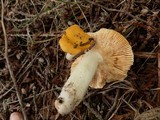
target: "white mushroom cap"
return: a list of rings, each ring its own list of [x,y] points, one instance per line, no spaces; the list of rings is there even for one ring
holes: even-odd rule
[[[134,59],[133,58],[133,54],[132,49],[128,41],[119,33],[113,30],[103,28],[98,31],[94,33],[87,33],[91,36],[89,37],[93,37],[96,42],[96,45],[90,50],[99,52],[103,57],[103,62],[99,63],[99,64],[93,79],[90,84],[90,87],[97,88],[101,88],[107,83],[105,82],[109,82],[117,80],[123,80],[127,75],[127,73],[133,63]],[[73,62],[71,68],[71,72],[75,70],[74,69],[79,62],[83,57],[83,55],[82,55]]]

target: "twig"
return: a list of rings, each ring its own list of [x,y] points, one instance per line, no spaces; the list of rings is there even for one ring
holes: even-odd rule
[[[34,98],[35,97],[36,98],[42,95],[49,94],[47,93],[52,92],[56,90],[57,90],[57,88],[53,88],[49,90],[46,90],[46,91],[33,95],[32,95],[26,98],[23,99],[25,100],[29,100]],[[7,105],[14,104],[18,102],[18,100],[13,100],[15,101],[7,101],[6,103]]]
[[[160,87],[160,53],[158,53],[158,87]],[[158,92],[157,98],[157,102],[159,106],[160,104],[160,91],[156,91]]]
[[[0,99],[1,99],[3,95],[1,95],[6,93],[4,93],[5,91],[5,90],[9,88],[11,83],[13,82],[11,82],[7,84],[6,83],[5,87],[2,88],[0,92]]]
[[[42,33],[30,34],[31,37],[60,37],[62,33],[63,32],[52,32],[50,33]],[[12,34],[7,34],[7,36],[16,37],[28,37],[28,34],[20,34],[14,33]],[[16,31],[15,30],[15,32],[16,32]]]
[[[83,11],[77,2],[77,0],[75,0],[76,5],[77,5],[81,12],[83,16],[86,21],[86,23],[87,23],[91,33],[92,31],[91,27]]]
[[[137,72],[138,74],[139,72],[143,67],[148,60],[149,60],[150,56],[147,58],[146,59],[142,65],[140,67]],[[152,54],[159,46],[159,42],[151,52]]]
[[[15,22],[23,22],[31,20],[29,19],[31,18],[20,19],[14,18],[16,19],[12,18],[9,18],[5,17],[4,16],[5,20]]]
[[[93,4],[102,8],[108,11],[117,12],[119,12],[124,13],[133,18],[142,22],[146,23],[147,25],[147,21],[144,20],[136,16],[135,16],[124,10],[113,9],[111,8],[107,8],[104,6],[100,4],[93,2],[90,0],[86,0],[88,3]]]
[[[105,117],[105,120],[107,120],[109,118],[113,111],[116,107],[118,102],[119,90],[120,89],[117,89],[116,94],[113,105],[112,106],[108,112]]]
[[[7,66],[12,80],[15,88],[17,97],[19,101],[19,105],[20,104],[24,119],[25,120],[27,120],[27,116],[24,109],[22,101],[19,90],[18,89],[18,88],[15,77],[11,68],[10,63],[8,57],[8,43],[6,31],[4,23],[4,5],[3,0],[1,0],[1,23],[4,36],[5,44],[5,55],[4,55],[6,60]]]
[[[92,108],[90,106],[86,101],[83,101],[83,104],[90,110],[91,114],[92,112],[95,116],[96,117],[98,118],[96,119],[103,120],[101,115],[99,114]]]
[[[90,41],[89,42],[89,44],[92,40],[93,42],[88,49],[80,52],[73,57],[72,60],[74,60],[80,56],[85,53],[89,50],[90,50],[95,46],[96,42],[92,37]],[[87,43],[88,45],[88,42]]]
[[[157,53],[145,52],[135,52],[134,55],[139,58],[151,58],[149,59],[153,58],[157,58],[157,56],[158,58]]]
[[[126,102],[126,106],[127,105],[137,114],[139,114],[139,112],[131,105],[124,99],[122,97],[122,100],[125,104]]]
[[[112,120],[112,119],[119,109],[123,102],[120,100],[118,100],[116,108],[112,113],[110,117],[109,116],[108,120]]]
[[[5,94],[0,95],[0,100],[5,96],[12,91],[13,87],[11,87],[11,88],[4,93]],[[1,92],[3,92],[7,89],[5,88],[4,89],[3,88]],[[10,86],[12,82],[10,82],[9,84]],[[9,87],[7,84],[7,88]]]
[[[37,120],[36,114],[39,112],[37,112],[38,110],[36,102],[36,95],[35,91],[36,87],[34,86],[32,90],[33,92],[33,100],[34,106],[35,110],[34,108],[35,112],[35,118],[33,119]]]

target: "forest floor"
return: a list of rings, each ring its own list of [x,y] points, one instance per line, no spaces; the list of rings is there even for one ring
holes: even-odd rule
[[[160,120],[160,51],[159,47],[160,43],[160,0],[100,0],[5,0],[1,0],[0,46],[0,119],[4,120],[8,120],[11,113],[15,111],[21,112],[26,119],[30,120],[113,120]],[[134,63],[129,72],[128,73],[128,77],[123,81],[116,81],[111,83],[107,83],[104,88],[98,90],[89,88],[89,89],[85,98],[81,104],[77,106],[75,110],[68,115],[64,116],[58,115],[54,106],[54,102],[69,75],[71,62],[67,61],[65,58],[65,54],[60,48],[58,42],[64,30],[72,24],[78,24],[85,31],[96,31],[102,28],[109,28],[117,31],[124,35],[132,47],[134,54]]]

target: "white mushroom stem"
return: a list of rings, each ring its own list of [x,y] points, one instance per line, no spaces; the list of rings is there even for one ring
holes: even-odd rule
[[[82,59],[79,63],[75,68],[71,74],[67,81],[63,87],[61,92],[58,98],[55,102],[55,106],[59,113],[62,115],[68,114],[69,112],[73,111],[76,106],[83,100],[83,98],[87,91],[89,84],[92,80],[93,77],[95,73],[99,62],[101,62],[103,59],[101,55],[97,52],[94,52],[90,50],[90,51],[85,54]]]
[[[75,55],[72,55],[69,53],[66,54],[66,59],[70,61],[72,60]]]

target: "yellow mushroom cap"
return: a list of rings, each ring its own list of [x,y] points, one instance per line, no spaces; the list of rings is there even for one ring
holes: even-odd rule
[[[80,52],[82,50],[79,48],[74,48],[74,47],[73,43],[70,42],[66,35],[62,35],[62,37],[59,42],[61,48],[64,52],[69,53],[73,55],[74,55]]]
[[[64,52],[69,53],[72,55],[75,55],[82,51],[87,49],[88,47],[89,49],[90,44],[90,40],[89,42],[90,36],[86,33],[77,25],[73,25],[69,27],[65,30],[65,32],[62,36],[62,37],[59,42],[61,48]]]
[[[125,37],[124,37],[119,33],[113,30],[103,28],[98,31],[94,33],[88,33],[88,35],[95,39],[96,43],[96,45],[90,50],[94,51],[98,51],[101,54],[103,58],[103,62],[99,63],[98,67],[93,79],[90,84],[90,87],[95,88],[101,88],[107,83],[105,82],[109,82],[117,80],[123,80],[127,75],[127,73],[133,63],[134,59],[133,58],[133,54],[132,49],[129,43],[126,39]],[[73,62],[71,68],[71,72],[73,71],[75,67],[83,57],[83,55],[82,55]]]

